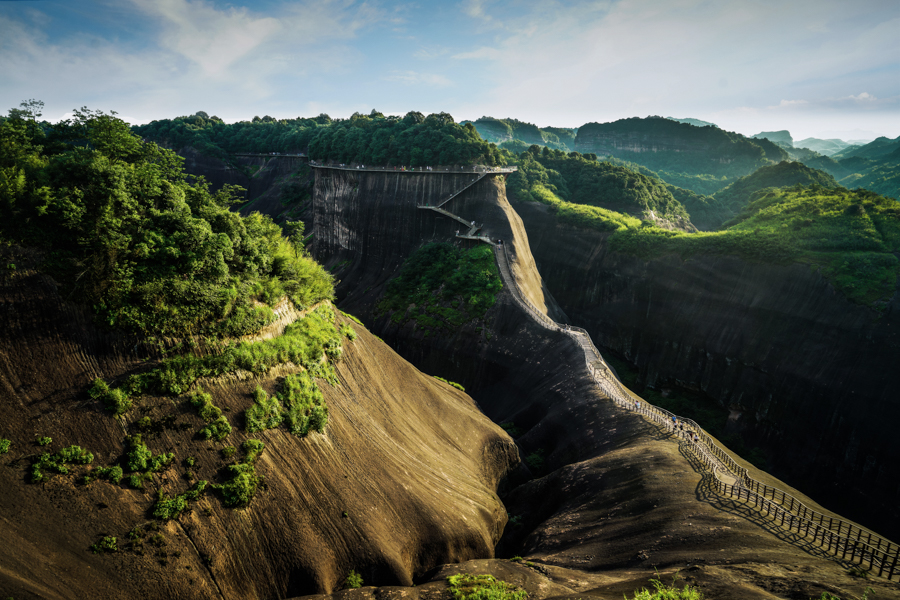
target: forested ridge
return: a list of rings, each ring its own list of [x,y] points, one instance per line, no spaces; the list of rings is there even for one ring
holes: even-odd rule
[[[243,335],[258,330],[272,319],[272,307],[285,296],[300,308],[333,297],[332,277],[302,251],[302,227],[289,240],[270,219],[257,213],[242,217],[229,209],[241,191],[228,186],[212,194],[204,181],[186,177],[180,156],[153,143],[142,141],[115,115],[80,109],[72,119],[55,124],[41,123],[17,113],[0,123],[0,232],[4,242],[38,250],[37,266],[55,277],[67,296],[90,306],[102,323],[133,333],[174,336],[193,334],[216,337]],[[6,271],[16,270],[12,261]]]
[[[310,157],[317,160],[345,163],[416,166],[434,165],[505,164],[506,154],[481,138],[472,124],[460,125],[448,113],[437,113],[426,116],[418,112],[409,112],[404,117],[388,116],[374,110],[368,115],[356,113],[347,119],[333,119],[324,114],[312,119],[299,118],[278,120],[267,117],[227,125],[216,117],[209,117],[204,113],[153,122],[147,125],[133,127],[136,134],[175,149],[191,146],[202,153],[222,158],[238,152],[285,153],[309,152]]]

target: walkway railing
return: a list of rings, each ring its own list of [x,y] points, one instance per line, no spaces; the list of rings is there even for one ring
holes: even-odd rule
[[[788,493],[754,480],[743,467],[693,420],[681,417],[645,401],[622,384],[603,359],[586,330],[568,325],[559,325],[534,306],[521,291],[512,273],[506,245],[495,246],[495,255],[501,275],[515,301],[539,324],[554,331],[561,331],[573,337],[584,349],[586,366],[592,378],[604,394],[622,407],[634,411],[672,431],[686,441],[695,454],[713,473],[717,493],[745,502],[761,513],[765,513],[774,524],[791,532],[795,532],[841,560],[856,564],[870,573],[889,579],[900,578],[900,546],[870,531],[836,517],[829,516],[810,508]]]
[[[517,171],[517,166],[505,167],[488,167],[479,165],[467,166],[454,169],[436,169],[425,167],[402,167],[380,166],[368,166],[361,164],[348,165],[346,164],[326,164],[313,160],[309,160],[309,165],[315,168],[354,171],[404,173],[415,174],[444,174],[479,173],[483,175],[494,174],[509,174]]]

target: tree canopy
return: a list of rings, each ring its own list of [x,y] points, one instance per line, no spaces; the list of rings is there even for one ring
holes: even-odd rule
[[[182,160],[173,152],[141,140],[116,116],[82,108],[69,120],[37,127],[15,110],[0,125],[0,233],[7,242],[41,249],[40,269],[50,272],[66,290],[67,295],[90,306],[105,323],[135,333],[162,335],[202,334],[213,337],[243,335],[257,330],[272,319],[272,306],[286,296],[300,308],[333,296],[332,278],[308,256],[302,255],[269,218],[254,213],[244,218],[228,209],[240,190],[228,186],[213,194],[203,180],[188,179],[182,171]]]

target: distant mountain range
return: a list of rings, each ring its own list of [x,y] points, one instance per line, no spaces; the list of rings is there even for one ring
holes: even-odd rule
[[[719,127],[715,124],[710,122],[692,118],[682,118],[666,117],[667,119],[678,122],[693,125],[699,127],[711,126],[712,127]]]

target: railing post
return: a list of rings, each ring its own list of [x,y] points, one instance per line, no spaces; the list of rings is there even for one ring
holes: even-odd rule
[[[887,576],[888,580],[892,580],[895,570],[896,565],[898,558],[898,554],[900,554],[900,549],[898,549],[898,552],[894,554],[890,567],[889,567]]]

